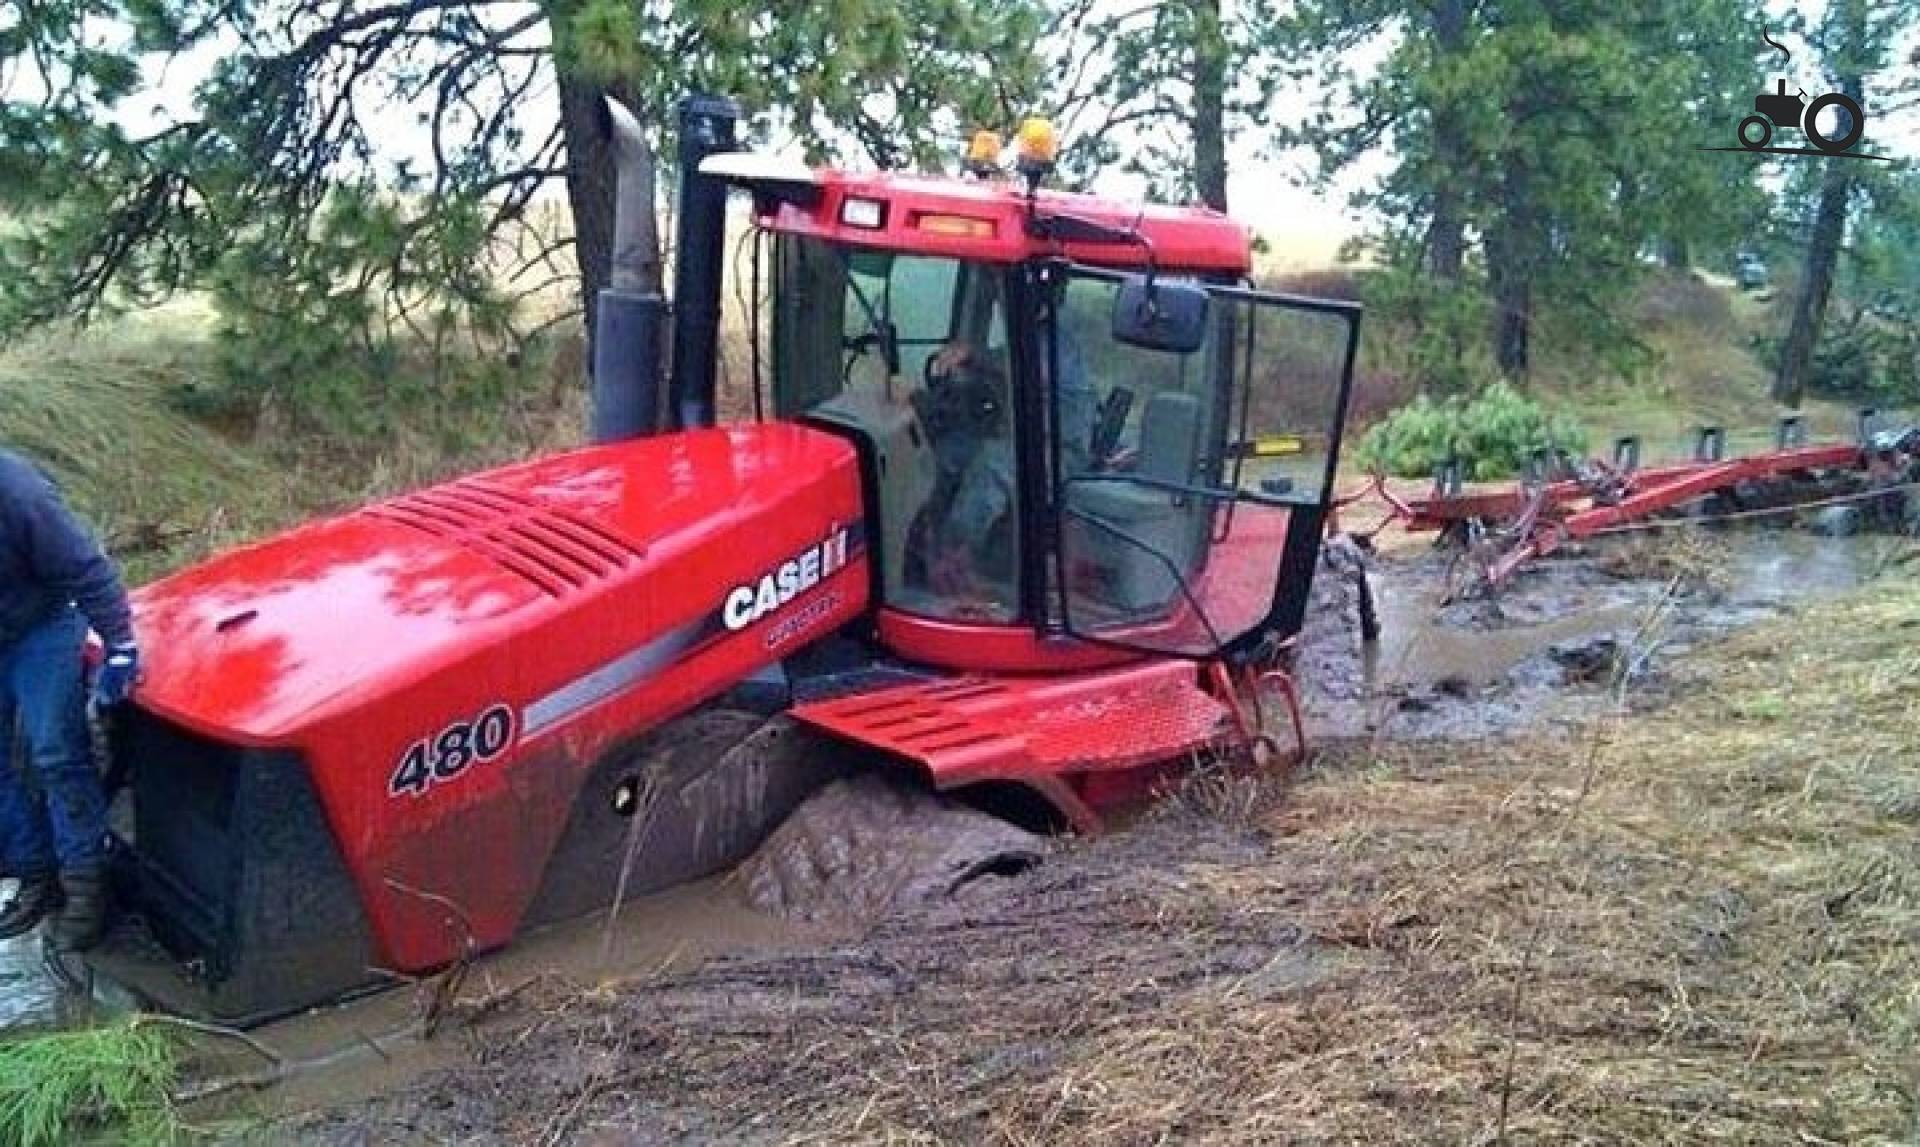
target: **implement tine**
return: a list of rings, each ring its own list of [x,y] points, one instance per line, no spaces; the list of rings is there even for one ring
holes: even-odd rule
[[[1641,439],[1637,436],[1622,436],[1615,441],[1613,453],[1613,468],[1620,474],[1624,476],[1632,473],[1639,468],[1641,453]]]
[[[1694,462],[1718,462],[1725,459],[1726,437],[1724,428],[1717,426],[1703,426],[1696,429],[1694,444]]]
[[[1803,416],[1796,414],[1781,416],[1778,422],[1775,433],[1775,449],[1783,450],[1805,445],[1808,441],[1807,430]]]

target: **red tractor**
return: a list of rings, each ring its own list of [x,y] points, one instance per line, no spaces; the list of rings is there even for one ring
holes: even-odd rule
[[[137,622],[152,656],[138,704],[112,731],[114,756],[132,775],[125,893],[166,956],[120,932],[93,963],[159,1005],[235,1023],[255,1022],[505,945],[523,928],[604,907],[626,860],[634,894],[735,864],[814,787],[852,760],[891,761],[944,790],[1091,830],[1103,806],[1233,731],[1244,688],[1300,627],[1326,521],[1361,313],[1356,305],[1253,291],[1248,231],[1211,210],[1132,205],[1038,188],[1051,156],[1047,132],[1023,133],[1022,180],[788,170],[735,149],[732,105],[699,99],[682,108],[680,231],[674,307],[619,275],[599,304],[595,351],[596,445],[423,488],[223,555],[140,590]],[[754,417],[716,426],[716,361],[726,193],[745,188],[767,259],[755,259]],[[636,815],[649,825],[638,861],[622,855]],[[623,202],[622,233],[653,206]],[[657,363],[672,318],[670,372]]]

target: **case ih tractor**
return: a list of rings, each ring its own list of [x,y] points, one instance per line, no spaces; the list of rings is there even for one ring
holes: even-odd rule
[[[681,109],[681,205],[673,307],[619,273],[599,304],[595,347],[596,445],[411,492],[223,555],[140,590],[137,621],[152,657],[137,704],[112,731],[114,757],[132,772],[125,892],[144,928],[122,928],[92,963],[160,1007],[246,1024],[445,966],[611,901],[731,866],[822,781],[855,762],[911,769],[936,789],[1081,829],[1195,752],[1256,735],[1248,692],[1300,626],[1326,522],[1359,321],[1356,305],[1252,291],[1248,231],[1210,210],[1131,205],[1038,187],[1051,161],[1050,131],[1023,129],[1019,179],[999,175],[980,153],[971,179],[788,169],[734,148],[736,112],[725,101],[693,100]],[[755,259],[755,417],[716,425],[716,374],[725,211],[729,187],[747,190],[765,259]],[[622,238],[654,210],[622,193]],[[637,128],[615,107],[616,142],[631,155]]]

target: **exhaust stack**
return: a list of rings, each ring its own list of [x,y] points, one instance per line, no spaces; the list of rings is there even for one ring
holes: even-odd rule
[[[679,110],[679,161],[681,188],[677,227],[673,359],[669,393],[675,425],[681,428],[712,426],[715,420],[717,351],[724,255],[727,184],[721,179],[700,173],[700,162],[711,155],[738,150],[736,130],[741,111],[733,101],[719,97],[694,95],[682,100]]]
[[[668,303],[660,291],[654,155],[633,115],[616,100],[607,99],[617,180],[609,286],[598,297],[593,345],[591,435],[598,444],[649,436],[661,430],[660,378]]]

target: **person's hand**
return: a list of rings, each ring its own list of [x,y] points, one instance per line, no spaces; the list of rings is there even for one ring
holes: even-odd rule
[[[973,358],[973,349],[965,343],[954,342],[943,346],[930,360],[927,372],[930,378],[941,379],[953,377],[957,370],[969,364]]]
[[[139,656],[137,648],[132,643],[108,648],[94,682],[93,698],[97,706],[108,707],[120,704],[129,697],[137,681],[139,672]]]

